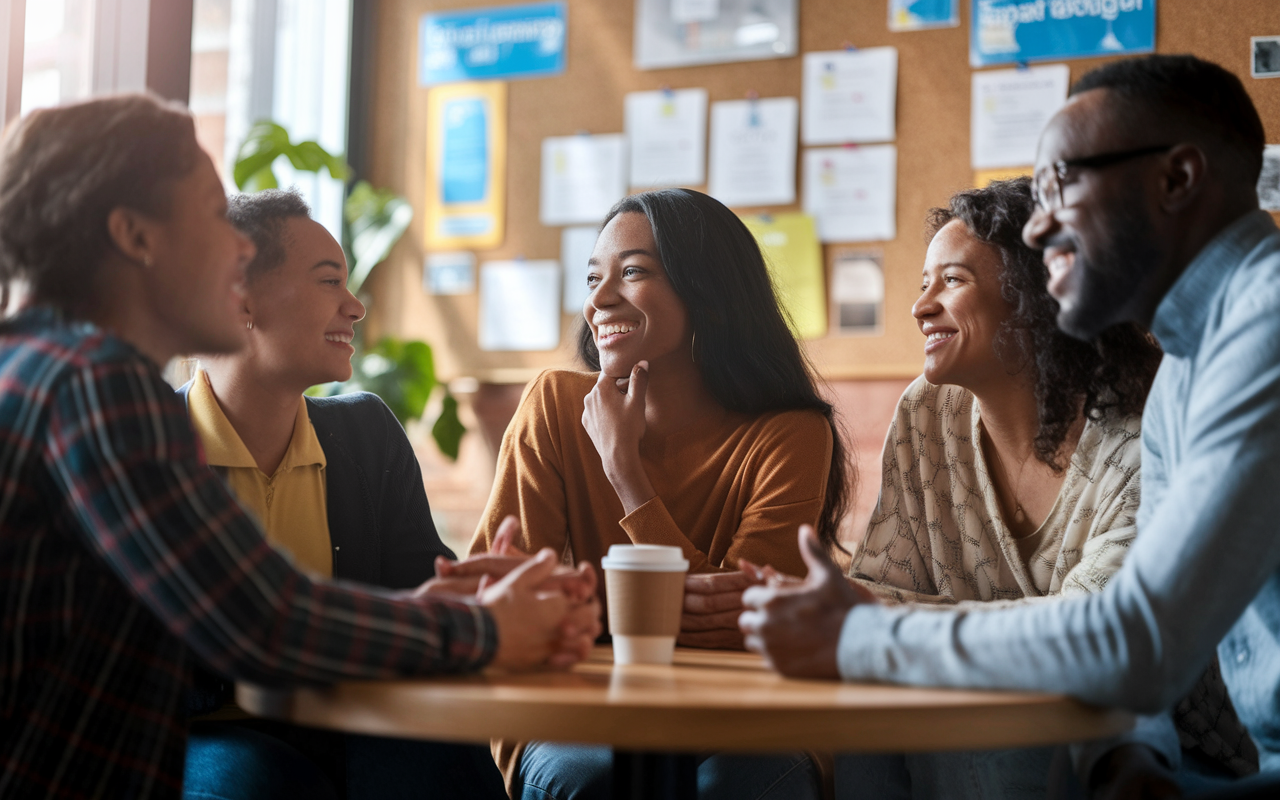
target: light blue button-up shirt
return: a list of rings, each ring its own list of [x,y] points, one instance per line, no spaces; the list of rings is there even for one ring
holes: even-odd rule
[[[991,610],[860,605],[847,614],[839,642],[838,665],[845,679],[875,679],[915,684],[1066,692],[1089,702],[1154,713],[1170,706],[1186,692],[1206,666],[1217,644],[1224,677],[1239,715],[1259,746],[1262,769],[1280,769],[1280,234],[1268,212],[1255,211],[1235,221],[1199,253],[1160,304],[1151,329],[1166,351],[1143,417],[1143,497],[1138,516],[1138,535],[1123,565],[1100,594]]]

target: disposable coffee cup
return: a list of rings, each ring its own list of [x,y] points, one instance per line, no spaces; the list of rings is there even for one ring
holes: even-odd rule
[[[685,577],[690,564],[678,547],[654,545],[612,545],[600,564],[605,573],[609,625],[613,643],[615,664],[671,664],[681,620]]]

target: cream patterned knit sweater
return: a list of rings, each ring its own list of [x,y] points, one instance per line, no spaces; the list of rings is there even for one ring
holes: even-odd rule
[[[1140,499],[1140,416],[1087,420],[1053,509],[1039,530],[1020,545],[1005,527],[980,444],[980,411],[974,395],[956,386],[932,386],[921,376],[904,391],[884,444],[881,493],[864,540],[851,563],[850,576],[887,601],[916,603],[1035,602],[1051,595],[1099,591],[1119,567],[1136,532],[1136,514]],[[1183,748],[1198,748],[1240,776],[1257,770],[1257,750],[1233,710],[1215,658],[1192,690],[1174,709],[1173,718]]]
[[[1140,417],[1087,420],[1053,509],[1032,539],[1025,558],[1002,519],[980,443],[983,432],[978,404],[972,394],[957,386],[933,386],[920,377],[909,386],[900,401],[884,446],[881,494],[865,538],[851,565],[851,574],[884,598],[904,602],[943,603],[1012,600],[1099,590],[1119,566],[1136,531],[1135,518],[1140,499]]]

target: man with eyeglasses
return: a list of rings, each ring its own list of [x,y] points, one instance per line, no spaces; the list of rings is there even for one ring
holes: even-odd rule
[[[1023,232],[1028,245],[1043,249],[1051,293],[1060,303],[1059,326],[1083,339],[1121,321],[1148,325],[1167,352],[1143,416],[1143,491],[1137,538],[1122,567],[1102,593],[1001,609],[934,609],[882,606],[854,592],[836,567],[801,541],[812,571],[804,584],[749,588],[740,622],[748,647],[764,653],[784,674],[934,685],[1066,692],[1089,702],[1156,714],[1179,700],[1217,653],[1235,707],[1257,745],[1262,775],[1236,782],[1227,796],[1280,796],[1280,234],[1270,214],[1259,210],[1256,189],[1265,138],[1261,120],[1239,79],[1217,66],[1190,56],[1152,56],[1111,63],[1083,77],[1041,136],[1034,185],[1037,210]],[[1133,745],[1108,761],[1102,772],[1132,763]],[[1148,783],[1138,796],[1172,796],[1173,786]],[[1184,789],[1206,786],[1182,772]]]

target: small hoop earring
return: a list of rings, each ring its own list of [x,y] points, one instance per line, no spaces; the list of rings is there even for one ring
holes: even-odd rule
[[[248,330],[253,330],[254,325],[253,324],[252,320],[248,320],[246,328],[247,327]]]
[[[693,363],[697,364],[696,357],[696,330],[691,339],[691,358]]]
[[[151,257],[147,254],[142,255],[142,262],[144,267],[148,269],[152,268],[152,262]]]

